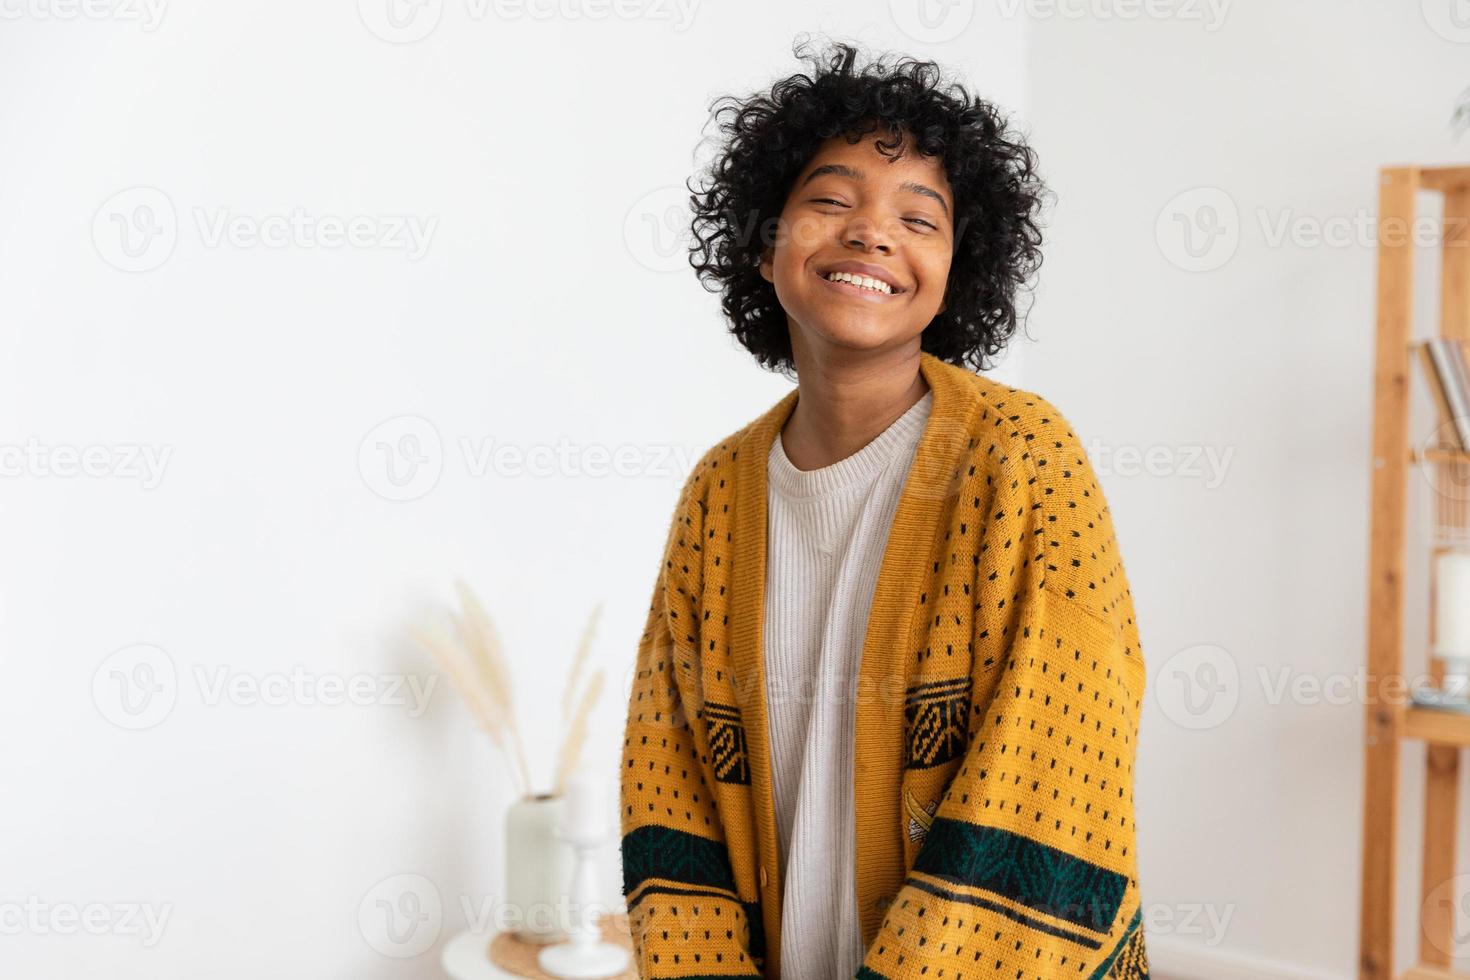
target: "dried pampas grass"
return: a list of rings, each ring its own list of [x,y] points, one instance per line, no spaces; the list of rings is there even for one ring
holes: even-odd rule
[[[592,707],[600,693],[604,678],[603,672],[600,668],[593,675],[583,695],[577,711],[567,728],[564,740],[559,756],[553,792],[559,795],[563,792],[566,777],[574,770],[580,758],[582,747],[586,740],[587,720]]]
[[[513,762],[513,774],[522,797],[532,796],[533,788],[516,717],[510,671],[494,624],[468,585],[458,578],[454,583],[461,610],[448,614],[455,627],[453,634],[438,620],[410,630],[414,641],[433,655],[464,699],[476,723]],[[601,602],[593,610],[581,636],[562,699],[563,741],[558,751],[552,793],[562,794],[567,776],[577,767],[585,743],[590,713],[604,685],[604,671],[594,672],[579,698],[575,690],[587,659],[594,630],[602,609]]]
[[[575,688],[580,673],[589,652],[593,633],[603,605],[599,602],[594,608],[583,631],[564,693],[562,701],[562,714],[564,722],[570,720]]]

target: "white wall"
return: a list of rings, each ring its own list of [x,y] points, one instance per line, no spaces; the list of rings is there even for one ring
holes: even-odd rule
[[[1113,5],[1070,4],[1091,14],[1033,18],[1028,45],[1027,95],[1035,142],[1060,196],[1038,305],[1027,381],[1053,399],[1094,440],[1136,599],[1152,686],[1143,721],[1137,792],[1142,890],[1154,913],[1150,951],[1159,974],[1218,977],[1355,977],[1361,824],[1363,709],[1355,694],[1365,650],[1375,260],[1372,233],[1380,165],[1470,161],[1470,140],[1454,142],[1447,125],[1454,99],[1470,82],[1470,25],[1455,29],[1449,3],[1232,3],[1217,22],[1204,4],[1160,4],[1168,16],[1122,19]],[[1412,962],[1416,933],[1422,749],[1405,754],[1399,966]],[[1294,683],[1329,684],[1328,695],[1273,697],[1283,676]],[[1192,257],[1182,236],[1186,224],[1198,246],[1217,217],[1216,248]],[[1117,453],[1155,451],[1153,476]],[[1420,310],[1438,308],[1432,280],[1424,282]],[[1409,619],[1419,629],[1428,607],[1411,603]],[[1323,244],[1310,237],[1316,230],[1347,235]],[[1219,696],[1203,700],[1214,668]]]
[[[1058,197],[1030,329],[999,373],[1052,398],[1095,447],[1137,602],[1151,678],[1137,778],[1142,875],[1158,976],[1350,977],[1355,963],[1361,788],[1361,705],[1273,701],[1266,679],[1352,680],[1363,656],[1374,262],[1371,242],[1352,237],[1374,210],[1379,165],[1467,159],[1444,125],[1470,53],[1445,3],[1160,4],[1164,16],[1124,19],[1111,4],[949,6],[926,21],[901,3],[657,5],[632,18],[523,16],[467,0],[447,0],[395,35],[377,5],[170,3],[66,20],[63,7],[0,3],[0,337],[0,443],[10,454],[0,488],[0,650],[9,683],[0,686],[0,858],[7,910],[43,901],[46,914],[0,933],[0,958],[13,974],[40,977],[432,977],[439,946],[499,892],[508,773],[446,685],[433,688],[422,718],[400,703],[324,706],[301,694],[278,706],[211,694],[213,682],[366,676],[375,685],[436,676],[404,631],[463,574],[485,599],[513,658],[534,769],[549,779],[561,675],[593,603],[607,603],[593,656],[610,681],[594,720],[593,759],[615,769],[625,689],[674,493],[692,459],[789,390],[725,338],[715,303],[684,266],[674,218],[711,98],[797,70],[789,42],[805,29],[940,58],[1022,119]],[[416,220],[425,250],[215,241],[212,222],[232,217],[248,228],[297,209],[314,219]],[[417,957],[382,955],[358,923],[363,902],[396,895],[404,874],[424,876],[444,902],[435,944]],[[173,710],[137,731],[108,682],[138,643],[166,652],[174,671]],[[1412,951],[1419,787],[1406,754],[1400,960]],[[114,220],[145,204],[177,233],[172,249],[125,256]],[[416,435],[433,483],[396,489],[374,445]],[[1217,216],[1235,252],[1190,257],[1180,232]],[[1184,700],[1203,663],[1237,671],[1202,716]],[[57,476],[51,454],[93,446],[117,462],[90,476]],[[536,474],[481,455],[501,446],[567,455]],[[63,935],[65,909],[106,905],[106,933]],[[157,943],[120,920],[128,903],[168,915]],[[617,475],[586,471],[619,448],[634,461]],[[1302,239],[1321,227],[1350,234],[1343,246]],[[119,461],[134,450],[158,454],[151,472]],[[1154,451],[1151,476],[1117,453]],[[615,854],[608,854],[604,892],[617,897]]]
[[[385,28],[382,5],[182,2],[76,8],[15,0],[0,5],[0,326],[0,438],[9,468],[0,483],[0,647],[7,682],[0,684],[0,877],[6,918],[0,948],[7,977],[428,977],[444,941],[499,892],[509,774],[444,681],[417,719],[388,684],[436,675],[405,630],[463,574],[484,598],[513,659],[533,768],[549,780],[562,675],[592,605],[607,603],[592,659],[610,673],[590,756],[615,773],[631,663],[678,484],[699,452],[789,391],[724,336],[716,302],[687,271],[666,209],[680,203],[710,99],[798,69],[789,45],[805,29],[941,57],[1004,106],[1023,103],[1025,20],[980,11],[964,31],[931,46],[903,33],[886,3],[695,5],[687,23],[672,4],[644,4],[645,17],[515,16],[470,0],[434,2],[400,36]],[[358,919],[426,880],[443,903],[435,944],[416,958],[381,954]],[[318,235],[273,248],[240,236],[298,211],[313,220],[365,218],[370,244],[344,247]],[[364,677],[381,695],[373,705],[322,705],[311,690],[261,704],[247,685],[289,680],[296,671],[315,681]],[[502,446],[570,454],[539,476],[475,455]],[[394,487],[379,442],[421,455],[420,483]],[[130,256],[115,220],[150,216],[166,234]],[[125,713],[117,673],[163,688],[142,717]],[[622,475],[589,474],[596,451],[632,453]],[[78,932],[65,916],[90,906],[103,935]],[[160,935],[128,918],[127,905],[165,916]],[[90,475],[63,476],[68,451],[88,452]],[[421,230],[410,254],[392,223],[402,217]],[[617,898],[616,853],[608,852],[603,890]],[[151,471],[124,456],[155,453]],[[217,681],[248,687],[217,697]]]

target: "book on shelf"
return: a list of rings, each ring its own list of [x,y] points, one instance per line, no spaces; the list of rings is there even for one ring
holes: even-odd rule
[[[1442,419],[1450,424],[1439,429],[1448,429],[1454,441],[1446,440],[1445,448],[1470,452],[1470,359],[1466,356],[1470,342],[1452,338],[1436,338],[1420,342],[1417,346],[1420,362]]]

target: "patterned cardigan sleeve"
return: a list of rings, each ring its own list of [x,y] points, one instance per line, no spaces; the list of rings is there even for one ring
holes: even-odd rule
[[[1137,875],[1133,775],[1145,674],[1129,593],[1101,493],[1083,453],[1063,441],[1059,452],[1031,473],[1002,483],[976,547],[974,598],[972,703],[968,708],[967,743],[905,877],[863,959],[858,980],[1007,977],[1141,980],[1148,976]]]
[[[676,658],[693,656],[695,651],[675,642],[668,590],[683,588],[670,564],[666,545],[663,566],[656,581],[644,631],[638,646],[624,732],[624,761],[620,778],[621,849],[623,885],[633,942],[634,964],[640,978],[700,977],[713,979],[762,976],[757,956],[762,952],[759,916],[739,899],[723,826],[710,785],[707,738],[703,721],[697,717],[698,693],[683,689],[688,672],[676,669]],[[686,487],[675,515],[669,542],[703,510]]]

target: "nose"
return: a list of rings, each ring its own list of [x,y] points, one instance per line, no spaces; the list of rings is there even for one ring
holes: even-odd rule
[[[844,242],[849,247],[886,253],[892,253],[891,238],[872,217],[864,212],[854,212],[844,230]]]

